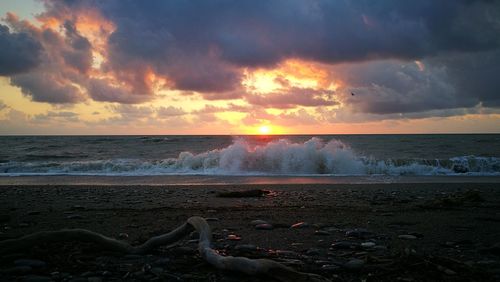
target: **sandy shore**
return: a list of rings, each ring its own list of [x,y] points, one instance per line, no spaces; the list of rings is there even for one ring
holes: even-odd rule
[[[111,237],[119,237],[134,244],[142,242],[154,235],[168,232],[183,223],[188,217],[196,215],[209,218],[214,231],[215,247],[225,254],[242,255],[253,258],[264,257],[284,261],[299,270],[317,273],[336,281],[356,281],[366,279],[370,281],[489,281],[500,280],[500,188],[498,183],[399,183],[393,184],[209,185],[153,185],[149,186],[131,185],[124,186],[88,185],[0,185],[0,241],[39,231],[67,228],[86,228]],[[148,256],[124,256],[97,251],[87,244],[66,243],[43,245],[20,254],[1,254],[0,279],[7,280],[38,279],[61,281],[145,281],[149,280],[172,281],[256,281],[268,279],[264,277],[253,278],[218,271],[203,262],[196,253],[196,241],[187,238],[174,247],[163,248]],[[273,191],[266,196],[245,198],[222,198],[217,195],[223,191],[244,191],[251,189],[259,189]],[[257,230],[253,220],[263,220],[274,227],[270,230]],[[40,265],[31,265],[25,260],[33,260]],[[294,224],[302,222],[297,228],[289,228]]]

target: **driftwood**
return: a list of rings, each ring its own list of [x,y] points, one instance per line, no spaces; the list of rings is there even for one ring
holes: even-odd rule
[[[23,250],[39,244],[54,242],[71,241],[77,241],[90,242],[95,244],[104,250],[109,250],[129,254],[144,254],[162,245],[170,244],[179,240],[195,230],[199,233],[199,241],[198,250],[202,258],[208,263],[218,269],[240,272],[249,275],[267,275],[282,281],[329,281],[325,278],[315,274],[299,272],[289,267],[275,261],[267,259],[251,259],[244,257],[223,256],[211,247],[212,243],[212,235],[210,227],[204,218],[195,216],[188,219],[187,222],[169,233],[153,237],[141,245],[137,246],[132,246],[125,242],[107,237],[101,234],[84,229],[69,229],[57,231],[43,231],[35,233],[16,239],[11,239],[0,241],[0,253],[5,254]]]

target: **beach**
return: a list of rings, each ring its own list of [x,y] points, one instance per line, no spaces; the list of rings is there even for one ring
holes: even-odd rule
[[[40,231],[70,228],[84,228],[137,245],[156,235],[167,233],[184,223],[191,215],[206,218],[214,233],[214,248],[224,255],[243,256],[251,258],[267,258],[280,261],[299,271],[318,274],[334,281],[443,281],[494,281],[500,278],[499,242],[500,234],[500,200],[499,179],[494,177],[485,180],[450,183],[443,181],[419,183],[401,183],[324,184],[318,183],[288,184],[250,184],[164,185],[157,183],[148,185],[93,184],[69,185],[66,180],[59,184],[46,184],[40,176],[40,184],[1,184],[0,191],[1,240],[7,240]],[[0,278],[6,281],[33,279],[48,279],[31,281],[144,281],[148,280],[171,281],[271,281],[269,277],[253,277],[215,269],[203,261],[197,253],[197,236],[192,234],[172,246],[162,247],[148,255],[126,255],[100,251],[88,243],[63,242],[46,244],[15,254],[2,254]],[[253,191],[263,191],[258,196],[236,195],[224,198],[224,192]],[[34,260],[37,264],[29,265],[29,260]]]

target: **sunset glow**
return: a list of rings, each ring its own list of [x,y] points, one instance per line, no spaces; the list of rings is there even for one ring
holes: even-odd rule
[[[262,126],[260,127],[259,128],[259,133],[265,135],[269,134],[270,132],[271,134],[271,128],[268,126]]]

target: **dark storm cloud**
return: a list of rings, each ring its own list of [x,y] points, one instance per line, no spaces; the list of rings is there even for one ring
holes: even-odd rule
[[[40,64],[40,55],[42,51],[42,47],[39,42],[26,33],[11,33],[8,27],[0,24],[0,75],[5,76],[16,74],[28,71]]]
[[[20,87],[23,94],[31,97],[34,101],[41,102],[45,102],[57,104],[66,103],[74,103],[82,101],[82,93],[78,88],[70,83],[64,82],[60,82],[60,79],[50,72],[32,72],[11,77],[11,84]]]
[[[300,58],[332,63],[394,58],[413,59],[450,52],[474,52],[498,48],[500,41],[499,33],[500,1],[436,1],[432,0],[412,1],[387,0],[383,1],[299,1],[289,0],[227,1],[117,1],[66,1],[65,5],[60,1],[50,1],[49,13],[57,14],[66,9],[97,9],[117,26],[109,38],[111,67],[117,70],[143,71],[135,67],[139,61],[153,67],[156,72],[171,77],[178,89],[205,92],[222,92],[235,89],[242,74],[233,66],[242,67],[272,66],[286,58]]]
[[[82,73],[86,73],[90,69],[92,62],[92,54],[91,45],[88,39],[80,35],[75,26],[73,22],[67,20],[64,24],[66,35],[65,40],[66,38],[67,44],[72,48],[63,51],[63,57],[67,65],[76,69]]]
[[[334,106],[339,101],[356,112],[389,115],[481,106],[499,107],[499,81],[496,77],[500,71],[500,1],[459,0],[453,1],[422,0],[416,1],[384,0],[377,1],[277,0],[240,1],[236,0],[165,1],[105,0],[44,0],[46,10],[38,19],[56,19],[61,26],[59,31],[44,27],[32,27],[8,14],[7,21],[14,33],[0,25],[0,75],[11,75],[11,82],[36,101],[55,103],[77,103],[89,97],[97,101],[117,102],[125,104],[141,103],[153,99],[158,86],[151,78],[164,78],[171,89],[200,92],[205,100],[228,99],[243,99],[252,105],[285,109],[301,106]],[[264,96],[247,93],[241,83],[245,68],[273,68],[286,59],[312,60],[330,68],[343,83],[342,91],[331,93],[323,89],[305,89],[282,85],[286,90]],[[78,21],[86,17],[89,22],[104,21],[113,27],[105,32],[103,27],[99,35],[89,35],[78,29]],[[103,65],[93,67],[93,54],[99,47]],[[422,60],[426,69],[420,69],[412,60]],[[96,37],[103,42],[92,42]]]
[[[480,103],[486,107],[500,107],[500,79],[498,78],[500,73],[500,49],[494,51],[484,52],[473,54],[455,54],[448,56],[437,57],[429,60],[430,64],[446,69],[449,76],[449,83],[455,86],[457,92],[457,96],[465,103],[461,106],[467,106],[473,103]]]

